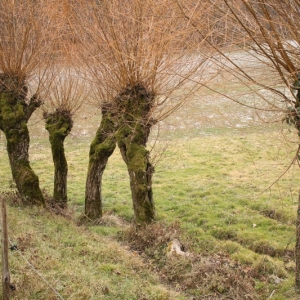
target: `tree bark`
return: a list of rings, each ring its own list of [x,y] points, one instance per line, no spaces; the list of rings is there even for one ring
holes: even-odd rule
[[[296,235],[295,256],[296,268],[295,271],[295,288],[298,293],[300,293],[300,192],[299,190],[298,201],[297,213],[296,230]],[[298,130],[298,134],[300,137],[300,118],[298,108],[299,110],[300,104],[300,92],[298,89],[296,96],[295,112],[293,116],[293,121],[297,130]],[[296,84],[299,85],[299,79]],[[299,144],[299,148],[298,151],[300,149],[300,145]],[[298,74],[298,78],[300,77]]]
[[[67,207],[67,182],[68,166],[67,161],[65,156],[64,145],[64,141],[72,129],[73,123],[70,111],[64,110],[57,110],[53,113],[49,114],[45,113],[44,117],[46,121],[46,128],[49,133],[49,139],[51,146],[53,162],[54,162],[54,183],[53,198],[54,204],[62,208]]]
[[[114,111],[112,103],[105,103],[102,107],[102,119],[99,127],[96,133],[96,135],[90,147],[89,158],[89,163],[86,183],[85,200],[85,214],[89,219],[94,220],[102,217],[102,199],[101,190],[102,180],[102,176],[107,164],[108,159],[112,154],[116,146],[116,141],[114,136],[115,130],[115,124],[116,124]]]
[[[116,134],[118,145],[122,155],[123,159],[126,163],[130,179],[130,183],[136,226],[139,227],[152,222],[155,218],[155,209],[152,190],[152,177],[154,169],[150,162],[149,152],[146,150],[146,146],[150,132],[151,127],[153,123],[149,118],[151,112],[154,95],[148,92],[146,88],[141,83],[130,88],[126,88],[117,98],[119,110],[123,112],[119,122],[118,130]]]
[[[0,73],[0,128],[5,134],[7,142],[7,148],[12,174],[22,201],[24,204],[37,205],[44,205],[44,198],[39,186],[39,179],[30,167],[29,156],[29,146],[30,140],[27,123],[32,113],[41,103],[34,95],[28,103],[25,100],[27,89],[24,85],[17,89],[8,89],[9,84],[8,80],[14,81],[14,78],[10,78]]]
[[[130,143],[127,147],[120,142],[119,146],[123,159],[126,163],[130,179],[130,184],[135,218],[135,222],[138,227],[151,223],[155,218],[155,209],[153,197],[152,186],[152,177],[154,169],[149,160],[149,152],[145,148],[145,146],[137,143]]]
[[[2,210],[2,288],[3,300],[9,300],[10,298],[10,273],[9,269],[8,250],[8,231],[7,220],[6,205],[5,200],[0,197],[1,204]]]
[[[297,212],[296,231],[296,237],[295,256],[296,265],[295,276],[295,287],[297,292],[300,293],[300,193],[299,191],[298,204]]]

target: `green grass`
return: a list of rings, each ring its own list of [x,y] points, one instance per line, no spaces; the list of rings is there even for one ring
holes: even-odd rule
[[[295,154],[297,146],[288,140],[297,140],[296,134],[285,128],[280,131],[280,126],[258,126],[244,129],[230,128],[222,124],[218,126],[191,126],[198,120],[195,111],[189,124],[183,128],[179,126],[188,109],[165,121],[157,140],[154,133],[149,147],[156,143],[150,154],[154,158],[156,171],[153,178],[153,189],[158,221],[165,224],[171,224],[175,221],[179,222],[183,241],[188,241],[189,250],[197,255],[211,255],[222,252],[261,275],[256,280],[255,287],[261,299],[266,299],[275,290],[271,299],[297,299],[293,286],[294,269],[293,252],[295,241],[295,223],[300,174],[297,166],[293,166],[286,172]],[[21,251],[29,260],[66,299],[191,299],[182,292],[169,291],[161,282],[153,268],[144,262],[141,257],[120,244],[117,238],[119,231],[124,229],[124,224],[132,222],[133,214],[129,182],[126,167],[117,149],[110,159],[103,178],[103,202],[106,222],[98,226],[80,227],[75,223],[84,211],[84,191],[88,160],[89,145],[99,122],[99,115],[94,115],[90,122],[79,119],[72,135],[66,139],[66,153],[69,165],[68,187],[70,208],[74,211],[71,220],[40,209],[9,207],[8,212],[10,238],[25,249]],[[11,252],[10,259],[12,280],[18,287],[12,299],[55,299],[55,295],[37,277],[16,252]],[[53,164],[47,135],[42,130],[42,122],[30,126],[32,139],[30,153],[31,165],[40,178],[41,187],[51,194],[52,190]],[[7,192],[13,187],[3,134],[0,139],[0,160],[1,192]],[[281,278],[280,284],[272,283],[272,275]],[[86,134],[82,134],[82,128],[87,128]]]
[[[108,237],[83,227],[79,227],[71,221],[41,209],[34,208],[28,209],[13,207],[9,207],[8,214],[10,238],[13,244],[17,244],[22,254],[34,267],[54,288],[64,299],[158,299],[168,299],[172,297],[179,299],[186,299],[178,293],[168,291],[166,287],[160,284],[157,276],[149,271],[140,258],[124,248],[120,244]],[[17,251],[10,252],[10,262],[11,278],[17,289],[14,293],[12,299],[56,299],[55,294],[33,270]]]

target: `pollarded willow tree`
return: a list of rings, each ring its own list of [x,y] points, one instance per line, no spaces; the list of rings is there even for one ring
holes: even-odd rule
[[[51,10],[49,10],[50,1],[26,2],[17,0],[13,1],[9,0],[4,0],[0,2],[0,56],[0,128],[4,133],[6,138],[8,155],[13,177],[22,200],[26,204],[44,204],[44,199],[39,186],[39,179],[30,167],[28,150],[30,141],[27,123],[32,114],[42,103],[39,96],[39,93],[49,77],[46,71],[50,67],[49,60],[52,49],[53,33],[52,23],[49,20]]]
[[[209,0],[212,6],[212,19],[216,16],[221,19],[225,20],[226,28],[218,28],[216,34],[223,41],[222,45],[211,44],[219,54],[215,56],[215,62],[225,73],[230,74],[232,79],[248,89],[247,93],[252,95],[249,102],[249,97],[242,97],[238,98],[232,94],[222,94],[237,102],[255,109],[257,113],[262,112],[262,120],[267,114],[278,121],[285,120],[288,124],[293,125],[300,136],[300,45],[299,19],[300,5],[299,0],[240,0],[236,1],[230,0],[219,0],[213,1]],[[295,258],[296,260],[296,276],[295,280],[296,288],[300,292],[300,193],[299,196],[297,213]],[[194,12],[198,8],[193,5],[193,10],[184,8],[182,4],[177,1],[183,15],[191,26],[197,30],[198,34],[203,35],[197,25],[199,21]],[[297,154],[294,161],[299,163],[299,156],[300,146],[298,146]],[[220,92],[211,85],[210,89]]]
[[[80,76],[74,67],[65,66],[60,62],[56,62],[56,68],[58,68],[49,90],[43,106],[43,115],[45,122],[45,127],[49,134],[49,139],[51,146],[52,156],[54,164],[54,177],[53,204],[63,208],[67,207],[67,202],[68,198],[67,193],[67,182],[68,166],[65,154],[64,143],[65,139],[71,131],[73,126],[74,116],[86,100],[88,96],[87,84],[81,74]]]
[[[299,55],[300,45],[299,22],[298,17],[300,10],[300,2],[296,0],[290,1],[247,1],[241,0],[239,8],[230,1],[224,1],[233,19],[247,36],[248,40],[247,45],[252,55],[264,62],[265,68],[274,74],[273,84],[266,83],[262,86],[270,91],[277,97],[268,98],[260,94],[263,101],[268,107],[284,113],[286,122],[294,125],[300,137],[300,92],[299,88],[300,84],[300,59]],[[296,261],[295,283],[297,291],[300,292],[300,193],[299,195],[297,214],[295,255]],[[296,159],[299,159],[300,145],[297,151]],[[259,82],[259,79],[252,75],[251,78]],[[289,92],[284,92],[283,87],[286,87]]]
[[[154,124],[167,116],[182,105],[193,89],[181,89],[180,94],[175,93],[185,85],[188,78],[205,63],[205,59],[185,50],[190,34],[187,26],[183,25],[176,9],[170,0],[157,1],[153,0],[113,1],[103,0],[88,3],[88,7],[77,9],[77,31],[81,34],[76,38],[81,39],[82,60],[92,79],[96,92],[96,105],[102,107],[102,120],[95,137],[90,147],[89,164],[86,184],[85,207],[85,213],[89,219],[98,219],[102,214],[101,184],[103,172],[106,166],[108,159],[118,145],[129,173],[135,219],[135,224],[140,225],[150,223],[155,217],[155,211],[152,188],[152,177],[154,169],[151,163],[149,152],[146,148],[151,128]]]

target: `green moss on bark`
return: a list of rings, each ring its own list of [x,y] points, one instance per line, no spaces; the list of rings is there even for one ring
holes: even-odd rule
[[[111,103],[104,103],[102,107],[102,120],[90,147],[88,172],[86,181],[85,204],[85,215],[90,219],[94,220],[100,218],[102,215],[102,199],[101,192],[102,176],[107,164],[108,159],[113,152],[116,146],[116,141],[114,136],[116,123],[116,116],[114,108]]]
[[[150,162],[149,152],[145,149],[148,139],[152,123],[150,116],[154,98],[154,95],[148,91],[143,85],[138,84],[134,86],[126,88],[120,93],[116,99],[118,106],[118,110],[122,112],[118,119],[119,123],[118,129],[116,133],[116,137],[123,159],[127,165],[130,181],[135,219],[136,226],[142,226],[152,222],[155,217],[155,210],[152,189],[152,177],[154,170]]]
[[[41,191],[39,187],[39,182],[38,178],[30,167],[28,150],[30,141],[27,125],[28,120],[34,110],[40,103],[36,98],[26,102],[26,95],[27,89],[23,83],[17,82],[17,78],[11,78],[0,73],[0,128],[5,134],[7,142],[7,149],[13,177],[22,200],[24,204],[35,205],[44,205],[44,199]]]
[[[143,145],[139,145],[135,143],[128,143],[126,155],[128,160],[128,170],[130,171],[134,171],[136,172],[140,170],[146,170],[148,154],[148,152]]]
[[[44,116],[46,123],[45,127],[49,134],[49,139],[51,146],[53,162],[54,162],[54,181],[53,200],[55,204],[63,208],[67,206],[67,180],[68,166],[67,161],[65,156],[64,145],[64,141],[70,132],[72,128],[73,124],[72,117],[70,111],[57,109],[56,111],[50,114],[45,113]]]
[[[91,220],[102,216],[101,182],[103,172],[106,166],[108,158],[113,152],[117,142],[124,160],[127,165],[130,181],[136,225],[139,226],[152,222],[155,217],[155,211],[152,190],[152,176],[154,169],[149,160],[149,154],[146,149],[146,145],[149,135],[151,126],[153,123],[150,118],[154,95],[148,91],[142,84],[138,84],[132,87],[127,87],[115,98],[113,103],[109,104],[105,104],[102,108],[102,121],[90,148],[88,175],[86,185],[85,213]]]

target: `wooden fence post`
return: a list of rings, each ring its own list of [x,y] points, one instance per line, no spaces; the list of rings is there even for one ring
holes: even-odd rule
[[[6,205],[5,201],[3,197],[0,197],[1,202],[2,206],[2,278],[3,296],[3,300],[9,300],[10,288],[10,277],[8,261],[8,235],[7,222]]]

